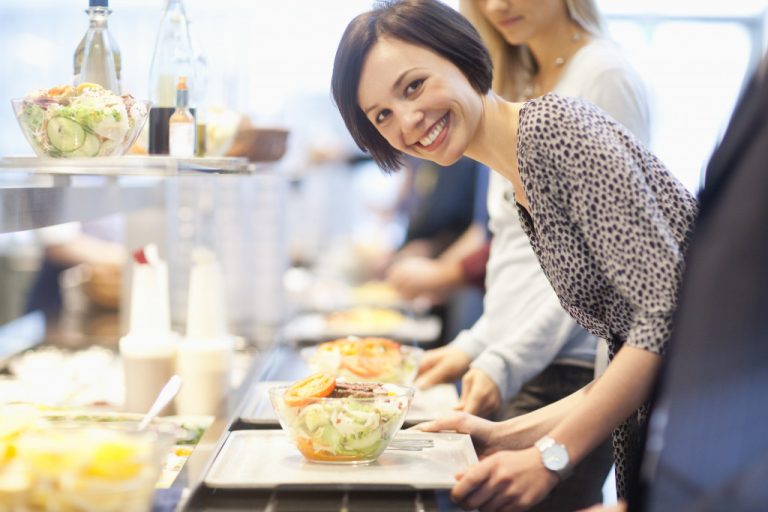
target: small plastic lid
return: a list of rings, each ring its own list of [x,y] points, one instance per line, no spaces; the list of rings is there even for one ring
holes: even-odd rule
[[[89,0],[89,7],[108,7],[108,0]]]

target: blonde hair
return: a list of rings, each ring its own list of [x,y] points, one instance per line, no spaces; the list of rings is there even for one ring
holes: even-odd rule
[[[460,11],[476,28],[489,51],[493,65],[493,82],[492,87],[495,92],[511,100],[519,100],[524,99],[524,91],[538,70],[538,66],[532,54],[526,45],[510,45],[486,18],[477,5],[478,0],[459,0]],[[583,30],[593,36],[602,37],[604,33],[603,28],[603,21],[594,0],[563,0],[570,19]]]

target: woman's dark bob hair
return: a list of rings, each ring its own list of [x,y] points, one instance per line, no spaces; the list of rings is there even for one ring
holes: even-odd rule
[[[363,150],[367,150],[382,169],[389,171],[399,170],[401,153],[390,146],[364,114],[358,103],[358,88],[363,64],[370,50],[381,37],[389,37],[426,48],[447,59],[460,69],[475,90],[482,94],[488,93],[492,82],[492,66],[489,54],[476,30],[459,12],[437,0],[390,0],[379,3],[370,11],[357,16],[348,25],[343,35],[335,57],[332,80],[332,92],[334,100],[348,129],[357,145]]]

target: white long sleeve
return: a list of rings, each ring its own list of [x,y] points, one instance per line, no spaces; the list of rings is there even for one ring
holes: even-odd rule
[[[459,334],[452,344],[468,354],[473,360],[470,367],[482,369],[497,384],[504,402],[516,394],[522,386],[554,361],[559,360],[575,364],[591,365],[594,360],[597,339],[582,329],[562,307],[549,282],[544,275],[527,238],[520,225],[511,183],[496,173],[491,174],[488,194],[489,226],[494,235],[487,268],[483,315],[471,328]],[[584,47],[572,58],[555,90],[558,94],[581,97],[595,104],[635,133],[638,138],[647,143],[649,139],[649,112],[645,90],[639,77],[610,42],[595,40]]]

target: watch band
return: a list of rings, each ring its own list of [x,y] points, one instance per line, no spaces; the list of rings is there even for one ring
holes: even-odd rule
[[[551,436],[545,436],[535,442],[535,446],[539,451],[542,458],[542,462],[545,468],[555,473],[562,480],[568,477],[571,472],[571,466],[568,451],[564,445],[556,442]]]

